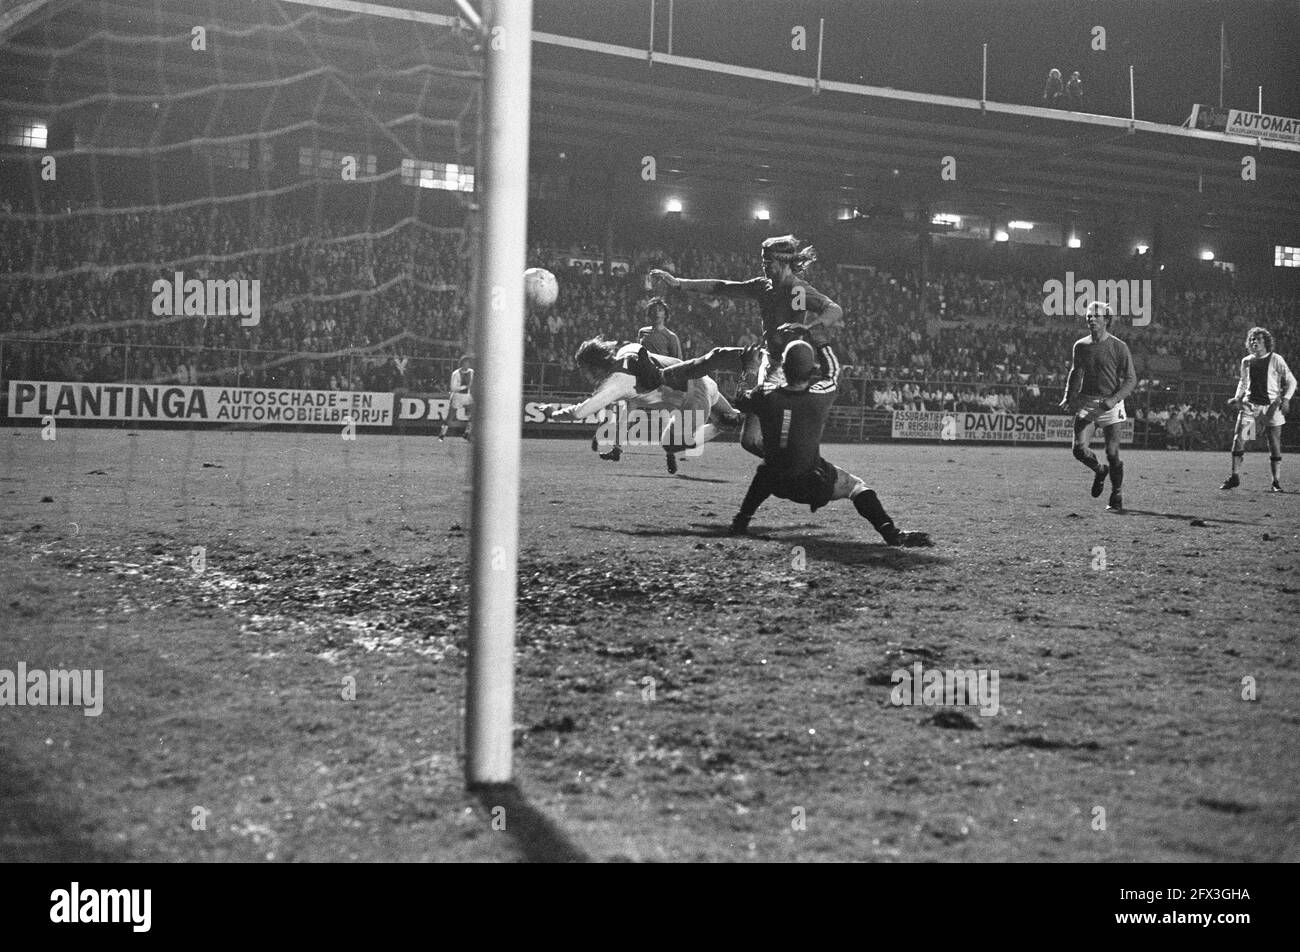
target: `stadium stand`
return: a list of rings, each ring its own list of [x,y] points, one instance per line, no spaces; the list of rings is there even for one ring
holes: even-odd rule
[[[201,213],[95,214],[89,218],[10,218],[0,223],[0,315],[4,315],[3,368],[5,378],[210,383],[331,389],[440,391],[454,359],[464,350],[470,283],[469,248],[463,233],[404,218],[374,232],[354,233],[346,216],[269,214],[254,207],[221,205]],[[916,307],[916,274],[857,265],[843,268],[823,258],[811,279],[846,310],[837,348],[847,368],[839,402],[872,410],[950,410],[980,412],[1049,412],[1060,398],[1071,344],[1081,333],[1075,323],[1043,315],[1042,275],[940,269],[926,279],[923,310]],[[1245,329],[1259,323],[1274,327],[1280,352],[1296,352],[1286,321],[1296,303],[1203,284],[1164,288],[1157,321],[1151,327],[1117,327],[1133,348],[1141,380],[1133,416],[1154,444],[1190,448],[1219,445],[1230,428],[1220,392],[1235,376]],[[537,392],[579,390],[571,358],[579,342],[598,333],[632,340],[643,321],[647,270],[660,266],[683,275],[745,279],[757,272],[752,249],[693,246],[620,249],[628,272],[609,276],[569,261],[605,253],[594,244],[549,236],[533,241],[528,263],[555,271],[562,290],[556,308],[529,314],[526,324],[526,383]],[[153,279],[167,276],[158,260],[196,277],[264,275],[262,321],[245,328],[236,320],[152,316],[142,305]],[[757,320],[741,302],[671,293],[672,325],[689,355],[717,345],[756,342]],[[1209,385],[1207,397],[1186,396],[1189,379]]]

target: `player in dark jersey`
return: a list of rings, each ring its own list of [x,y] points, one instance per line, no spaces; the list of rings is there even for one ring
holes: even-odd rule
[[[833,500],[849,498],[861,515],[868,519],[889,546],[919,547],[933,545],[927,532],[899,530],[884,510],[875,491],[867,487],[864,481],[824,460],[820,454],[821,437],[836,391],[835,379],[814,381],[818,361],[810,343],[795,339],[782,353],[784,386],[768,385],[737,397],[736,407],[754,415],[762,430],[764,458],[731,525],[732,534],[745,534],[758,507],[771,495],[808,505],[813,512]]]
[[[1099,497],[1109,475],[1112,490],[1108,500],[1107,511],[1122,512],[1124,468],[1120,455],[1120,425],[1126,418],[1124,400],[1136,387],[1136,375],[1129,348],[1108,330],[1113,317],[1108,306],[1100,302],[1094,302],[1087,307],[1084,319],[1091,333],[1074,344],[1065,395],[1059,406],[1075,414],[1074,425],[1073,455],[1095,473],[1090,495]],[[1104,433],[1107,464],[1101,465],[1089,448],[1092,427],[1100,428]]]
[[[1271,492],[1282,492],[1279,479],[1282,446],[1281,433],[1290,404],[1290,399],[1296,392],[1297,382],[1282,356],[1273,352],[1273,336],[1264,327],[1252,327],[1247,335],[1246,344],[1249,354],[1242,360],[1239,382],[1231,404],[1240,408],[1232,448],[1231,474],[1220,488],[1226,490],[1240,486],[1238,470],[1244,456],[1245,444],[1255,439],[1258,426],[1264,426],[1269,449],[1272,480]]]
[[[666,325],[669,314],[668,306],[662,297],[654,297],[645,305],[644,313],[651,323],[638,331],[638,339],[650,352],[667,356],[679,360],[683,360],[683,352],[679,337]]]
[[[831,379],[837,376],[840,368],[830,344],[829,333],[842,322],[843,312],[840,306],[807,282],[802,275],[817,258],[812,246],[801,247],[793,234],[766,239],[762,246],[763,275],[743,282],[714,279],[683,279],[658,269],[652,270],[649,276],[681,290],[755,301],[759,305],[765,344],[758,370],[758,385],[762,386],[770,381],[779,386],[781,382],[781,357],[786,341],[779,330],[785,325],[798,324],[807,327],[815,347],[826,352],[822,362],[827,365]],[[755,421],[749,419],[742,430],[741,441],[745,449],[762,456],[761,434]]]

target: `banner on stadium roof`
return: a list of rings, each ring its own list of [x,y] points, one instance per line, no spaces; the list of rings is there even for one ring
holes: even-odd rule
[[[1225,109],[1196,103],[1185,125],[1189,127],[1273,140],[1300,143],[1300,119],[1272,115],[1233,109]]]
[[[278,424],[340,426],[349,423],[365,426],[390,426],[394,423],[392,393],[186,386],[167,384],[121,384],[11,380],[7,397],[10,418],[43,418],[118,421],[235,424]]]
[[[894,411],[891,432],[892,438],[958,441],[991,441],[1012,442],[1071,443],[1073,439],[1073,417],[1064,415],[1026,414],[939,411]],[[1121,443],[1132,443],[1134,430],[1131,418],[1120,425]]]
[[[1300,119],[1236,110],[1229,110],[1225,130],[1229,134],[1244,135],[1273,140],[1300,143]]]

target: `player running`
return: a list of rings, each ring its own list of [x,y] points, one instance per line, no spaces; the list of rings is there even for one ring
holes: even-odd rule
[[[1127,419],[1124,401],[1136,387],[1136,375],[1129,347],[1108,332],[1113,316],[1105,302],[1093,302],[1086,308],[1084,319],[1091,333],[1073,344],[1072,361],[1060,407],[1075,414],[1074,425],[1073,455],[1095,473],[1090,495],[1095,498],[1101,495],[1108,475],[1111,481],[1111,491],[1107,506],[1107,511],[1122,512],[1124,468],[1120,455],[1120,424]],[[1102,466],[1089,448],[1091,427],[1100,428],[1104,433],[1107,464]]]
[[[1263,327],[1253,327],[1247,332],[1246,345],[1249,354],[1242,359],[1240,376],[1236,392],[1230,404],[1238,406],[1239,412],[1231,452],[1231,474],[1219,488],[1227,491],[1240,485],[1238,471],[1244,457],[1244,445],[1256,438],[1258,425],[1264,426],[1270,454],[1270,464],[1272,479],[1271,492],[1283,492],[1279,480],[1282,442],[1281,435],[1286,413],[1297,388],[1297,381],[1282,356],[1273,352],[1274,341],[1271,333]]]
[[[672,358],[651,353],[640,343],[619,344],[599,336],[582,343],[574,357],[579,369],[595,388],[592,396],[582,403],[568,406],[548,406],[544,410],[551,419],[581,420],[622,401],[630,409],[649,409],[661,411],[664,425],[659,432],[669,474],[678,472],[677,454],[700,447],[718,435],[718,424],[737,424],[740,416],[719,392],[715,382],[707,376],[692,380],[683,391],[663,386],[663,367],[676,363]]]
[[[764,332],[764,348],[758,369],[758,386],[771,382],[781,386],[781,356],[786,343],[779,331],[784,325],[797,324],[807,327],[814,347],[825,352],[824,363],[832,380],[837,376],[840,368],[829,341],[828,332],[839,326],[843,318],[842,308],[807,282],[802,276],[817,257],[811,245],[801,248],[794,235],[765,239],[761,248],[763,276],[744,281],[709,279],[682,279],[660,269],[651,270],[650,276],[680,290],[756,301],[759,306]],[[762,456],[761,431],[755,420],[746,420],[741,436],[742,445],[753,454]],[[715,362],[730,361],[733,357],[714,354]]]
[[[729,531],[742,536],[759,507],[771,495],[808,505],[814,512],[832,500],[850,498],[859,513],[868,519],[889,546],[922,547],[934,544],[926,532],[899,530],[885,511],[875,491],[867,487],[863,480],[825,461],[820,454],[821,435],[836,394],[836,379],[815,381],[818,359],[808,341],[794,340],[780,354],[784,375],[784,385],[758,388],[737,398],[736,406],[756,418],[762,432],[764,456]]]

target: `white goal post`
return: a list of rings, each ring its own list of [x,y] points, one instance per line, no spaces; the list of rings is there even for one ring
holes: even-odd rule
[[[470,786],[512,782],[514,659],[516,610],[524,327],[524,279],[527,232],[532,0],[485,0],[483,18],[485,66],[480,174],[481,243],[473,346],[486,383],[476,394],[471,541],[471,590],[466,729],[466,777]]]

